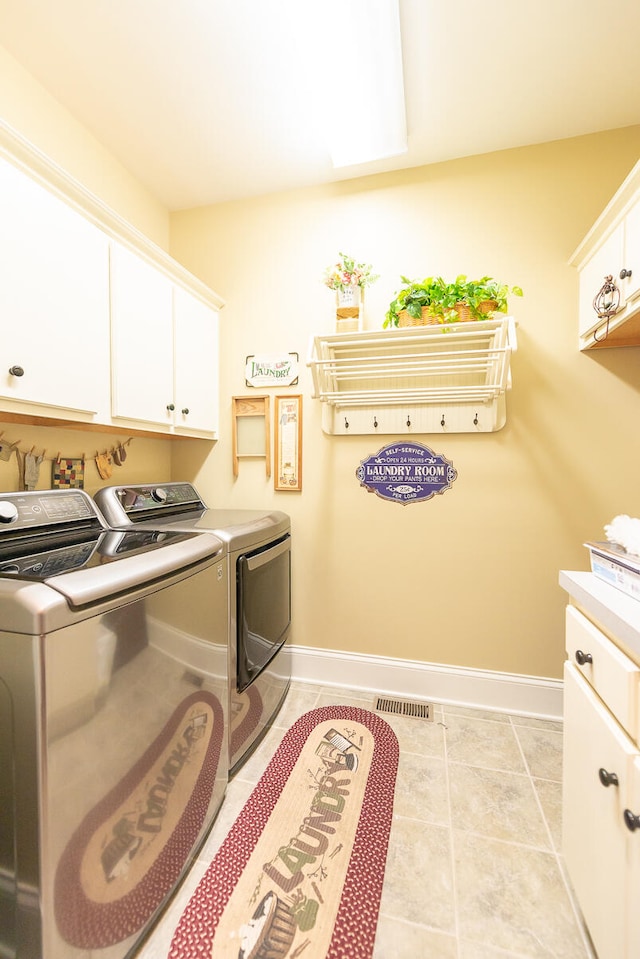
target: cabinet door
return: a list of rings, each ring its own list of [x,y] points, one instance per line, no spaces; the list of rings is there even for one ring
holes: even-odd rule
[[[625,218],[625,241],[624,260],[621,265],[627,272],[631,271],[631,275],[624,279],[621,285],[626,301],[635,301],[634,309],[640,296],[640,196]]]
[[[628,932],[628,957],[640,956],[640,910],[638,906],[640,902],[640,829],[636,829],[627,837],[628,849],[628,886],[627,897],[629,917]],[[627,804],[629,809],[636,817],[640,816],[640,758],[636,758],[632,767],[629,793],[627,797]]]
[[[603,325],[606,321],[598,318],[593,306],[593,301],[603,285],[606,276],[610,274],[618,287],[621,291],[620,310],[624,307],[624,294],[619,276],[620,271],[623,265],[624,253],[624,224],[620,223],[610,236],[594,254],[580,272],[579,283],[579,334],[583,336],[595,328]]]
[[[0,374],[0,395],[22,403],[51,407],[56,411],[71,410],[93,415],[99,412],[108,416],[109,378],[108,245],[107,236],[66,203],[8,162],[0,161],[0,321],[2,325],[2,362]],[[13,367],[22,368],[23,375],[13,375],[8,372]]]
[[[637,750],[573,665],[565,663],[564,679],[563,851],[574,890],[600,959],[622,959],[627,955],[625,925],[627,920],[626,897],[627,886],[626,867],[627,846],[629,834],[623,819],[630,770],[637,755]],[[620,785],[602,785],[599,773],[600,769],[617,776]]]
[[[218,312],[181,287],[174,288],[175,394],[175,423],[177,431],[204,433],[217,436],[219,399],[218,318]]]
[[[112,243],[110,259],[112,363],[112,416],[171,427],[173,423],[174,394],[173,381],[172,283],[163,273],[137,255],[118,244]]]

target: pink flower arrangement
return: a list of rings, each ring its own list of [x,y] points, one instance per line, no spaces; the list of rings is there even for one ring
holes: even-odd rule
[[[324,276],[324,284],[333,290],[342,291],[355,287],[363,288],[378,279],[380,275],[372,273],[372,265],[363,263],[356,263],[354,259],[340,252],[341,260],[333,266],[326,269]]]

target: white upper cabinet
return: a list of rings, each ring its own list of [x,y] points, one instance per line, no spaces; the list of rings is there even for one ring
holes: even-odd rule
[[[169,427],[173,424],[173,340],[172,285],[170,279],[138,255],[116,243],[112,243],[110,255],[112,361],[112,417]]]
[[[166,434],[216,438],[218,426],[218,313],[224,302],[211,290],[0,119],[0,410],[55,421],[71,421]]]
[[[109,309],[107,237],[66,202],[10,163],[0,158],[0,303],[1,341],[0,392],[4,408],[16,412],[48,415],[90,422],[104,418],[109,406]]]
[[[160,427],[166,432],[216,437],[218,425],[218,312],[139,255],[117,243],[112,243],[110,260],[112,349],[112,414],[114,418],[145,424],[150,428]]]
[[[573,255],[569,262],[579,270],[579,332],[581,349],[603,348],[621,346],[640,345],[640,162],[629,175]],[[609,276],[616,289],[608,298],[618,308],[609,316],[599,316],[594,306],[595,299]]]
[[[177,432],[197,432],[201,434],[218,434],[219,393],[218,312],[182,287],[174,286],[174,351],[175,373],[175,406],[174,421]]]

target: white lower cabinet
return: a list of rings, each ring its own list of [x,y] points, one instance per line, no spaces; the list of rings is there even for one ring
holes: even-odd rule
[[[107,237],[67,203],[9,162],[0,159],[0,313],[3,367],[0,371],[0,397],[9,402],[3,407],[17,412],[56,416],[90,422],[109,413],[109,306]]]
[[[634,758],[635,748],[573,665],[566,663],[565,668],[564,774],[563,779],[563,852],[574,889],[600,959],[621,959],[627,955],[625,929],[627,920],[625,863],[628,845],[633,839],[623,822],[629,763]],[[603,786],[602,776],[605,783],[612,775],[617,777],[618,785]],[[640,848],[640,835],[636,842]]]
[[[638,667],[603,633],[574,607],[567,607],[568,660],[565,664],[564,676],[563,852],[573,887],[599,959],[636,959],[640,954],[640,919],[637,912],[640,899],[640,758],[635,720],[638,703]]]

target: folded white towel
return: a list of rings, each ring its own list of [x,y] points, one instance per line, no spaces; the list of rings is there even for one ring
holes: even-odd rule
[[[608,541],[621,546],[628,552],[635,555],[640,556],[640,519],[632,518],[625,514],[617,515],[607,526],[606,524],[604,528]]]

